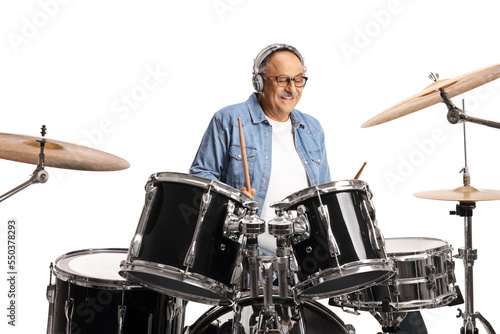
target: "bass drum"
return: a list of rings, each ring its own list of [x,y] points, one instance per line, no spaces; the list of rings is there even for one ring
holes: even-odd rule
[[[338,334],[354,334],[355,330],[353,326],[344,324],[342,320],[334,313],[320,303],[313,301],[304,301],[297,308],[292,298],[290,298],[283,302],[274,301],[274,305],[279,321],[281,327],[281,331],[269,330],[268,333],[299,334],[321,334],[325,333]],[[239,301],[237,308],[240,310],[239,319],[240,319],[238,328],[233,331],[233,325],[235,314],[232,307],[228,306],[219,306],[211,308],[192,325],[185,329],[184,334],[245,334],[260,333],[265,331],[256,331],[256,326],[259,321],[259,315],[263,305],[263,298],[253,299],[247,297]]]

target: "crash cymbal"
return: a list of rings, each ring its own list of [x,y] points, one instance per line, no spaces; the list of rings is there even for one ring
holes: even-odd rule
[[[416,197],[427,199],[449,201],[470,202],[487,201],[496,200],[500,200],[500,190],[483,189],[481,190],[471,186],[463,186],[453,189],[438,190],[419,192],[414,194],[415,198]]]
[[[500,64],[497,64],[459,76],[453,79],[447,79],[439,80],[430,85],[420,92],[406,99],[383,111],[360,126],[363,128],[370,127],[390,121],[430,106],[443,101],[440,95],[439,88],[444,88],[450,97],[456,96],[494,80],[500,77]]]
[[[20,162],[37,165],[40,151],[40,145],[39,141],[43,140],[45,142],[44,151],[44,162],[45,166],[68,169],[94,171],[109,171],[122,170],[127,168],[131,165],[125,160],[116,156],[94,149],[78,145],[46,138],[20,135],[3,133],[0,133],[0,158]]]

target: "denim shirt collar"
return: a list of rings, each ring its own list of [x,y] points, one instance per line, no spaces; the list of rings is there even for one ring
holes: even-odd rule
[[[257,98],[259,93],[253,93],[247,101],[247,105],[249,110],[250,116],[254,124],[255,123],[260,123],[266,120],[266,117],[259,103]],[[302,119],[299,111],[294,108],[290,114],[290,117],[292,122],[293,128],[296,129],[300,126],[300,127],[305,128],[305,125]]]

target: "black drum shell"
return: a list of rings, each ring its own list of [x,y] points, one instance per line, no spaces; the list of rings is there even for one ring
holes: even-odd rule
[[[149,325],[154,333],[167,333],[170,325],[167,317],[173,298],[141,287],[127,288],[118,291],[114,286],[110,289],[80,286],[67,281],[56,279],[55,285],[56,289],[53,326],[55,334],[65,334],[67,323],[65,312],[65,305],[69,296],[74,300],[72,323],[70,333],[78,333],[101,334],[118,333],[118,310],[122,302],[122,292],[124,297],[123,303],[126,307],[123,334],[147,333]],[[71,291],[68,297],[68,287]]]
[[[198,217],[202,195],[207,190],[187,184],[170,182],[156,182],[157,192],[146,225],[138,255],[133,258],[155,263],[168,265],[183,270],[187,270],[184,261],[193,237]],[[196,246],[197,250],[193,265],[189,271],[215,280],[229,286],[241,247],[239,243],[223,236],[223,225],[227,209],[228,196],[212,191],[210,204],[200,228],[200,234],[203,238],[198,238]]]
[[[332,291],[331,295],[339,294],[343,292],[355,290],[359,287],[383,280],[391,274],[390,268],[384,268],[387,258],[384,246],[384,240],[382,235],[375,235],[376,223],[375,211],[371,203],[371,193],[364,182],[360,181],[342,183],[334,182],[322,185],[317,192],[312,187],[302,191],[302,197],[299,192],[288,199],[294,203],[286,210],[296,210],[300,206],[304,206],[306,210],[306,215],[310,225],[310,235],[307,239],[292,243],[293,251],[299,267],[298,276],[299,282],[305,282],[326,271],[338,270],[339,276],[323,287],[313,287],[303,293],[321,294],[325,291]],[[331,230],[337,242],[340,252],[339,257],[331,256],[328,241],[328,231],[323,223],[319,207],[323,204],[328,210]],[[359,265],[366,268],[355,274],[343,276],[341,272],[342,267],[347,265],[353,267]],[[380,264],[371,269],[364,265],[371,262]],[[380,241],[377,248],[373,241],[376,237]],[[347,212],[355,214],[347,216]]]
[[[47,292],[49,303],[48,333],[53,334],[67,333],[68,324],[72,325],[68,333],[118,333],[119,326],[119,320],[122,320],[122,333],[150,333],[178,334],[184,324],[184,300],[156,292],[125,280],[118,275],[121,260],[125,258],[128,250],[124,248],[97,248],[73,251],[58,257],[51,268],[51,272],[55,277],[55,283],[49,285]],[[125,312],[119,312],[123,308]]]
[[[145,287],[190,301],[212,304],[229,304],[241,271],[241,254],[240,231],[226,230],[227,218],[236,223],[247,211],[243,203],[252,199],[238,190],[216,181],[193,175],[169,172],[152,174],[146,186],[146,200],[136,233],[132,240],[127,259],[122,264],[120,275]]]

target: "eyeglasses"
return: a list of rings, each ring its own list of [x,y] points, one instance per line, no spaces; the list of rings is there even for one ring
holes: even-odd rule
[[[278,86],[282,87],[286,87],[290,85],[292,79],[296,87],[301,88],[305,86],[308,79],[309,78],[302,75],[297,76],[293,78],[290,77],[285,75],[275,76],[273,76],[261,73],[260,75],[261,75],[268,78],[275,78],[278,85]]]

